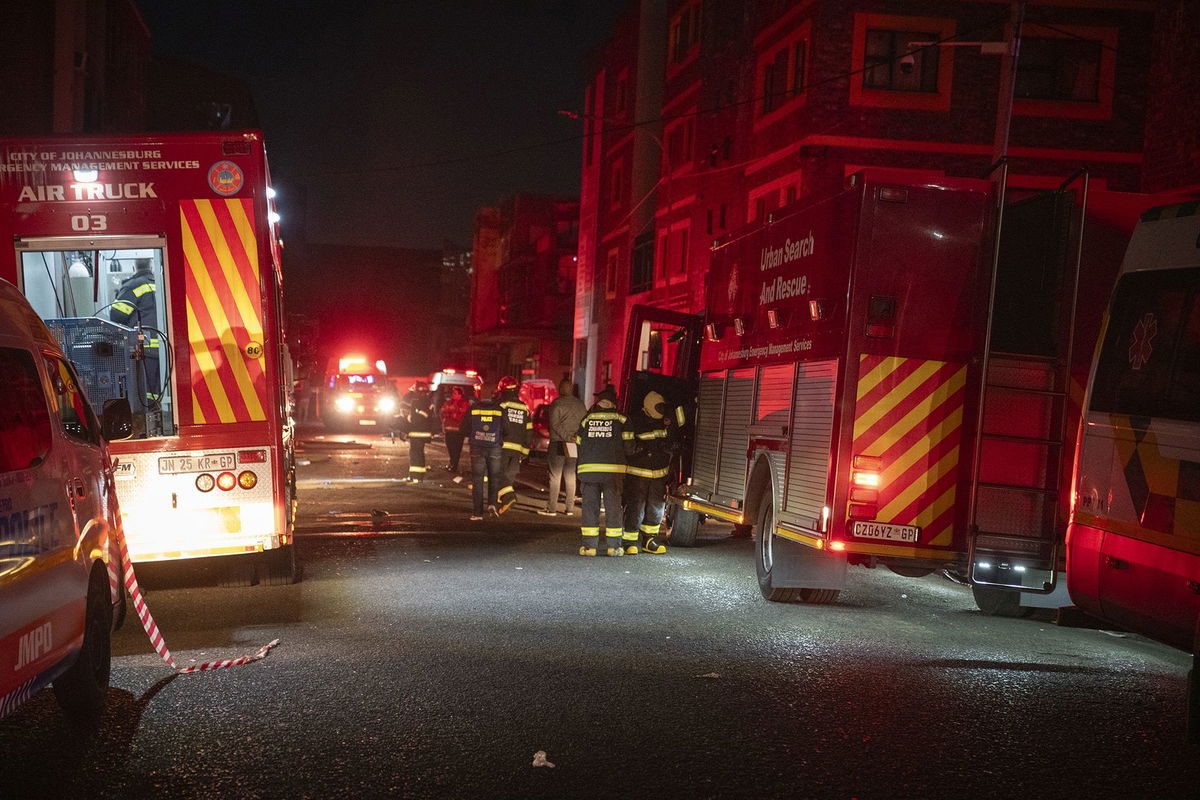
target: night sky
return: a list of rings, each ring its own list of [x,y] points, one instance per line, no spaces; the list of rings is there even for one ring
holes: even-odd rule
[[[582,107],[586,55],[610,35],[616,17],[629,0],[474,0],[308,0],[301,2],[258,0],[136,0],[150,29],[154,51],[197,62],[247,81],[252,91],[263,126],[275,181],[282,193],[302,183],[307,196],[307,236],[318,242],[440,248],[445,239],[469,248],[475,210],[517,190],[578,193],[581,124],[555,112]]]

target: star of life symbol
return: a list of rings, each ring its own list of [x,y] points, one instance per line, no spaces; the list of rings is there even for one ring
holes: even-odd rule
[[[1132,370],[1139,370],[1150,358],[1153,348],[1151,342],[1157,334],[1157,326],[1156,315],[1152,312],[1148,312],[1137,322],[1132,335],[1132,339],[1129,349],[1129,362]]]

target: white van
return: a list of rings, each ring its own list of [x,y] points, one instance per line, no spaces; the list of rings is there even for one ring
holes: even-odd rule
[[[8,715],[34,694],[51,683],[62,708],[75,719],[94,720],[101,711],[108,687],[111,631],[124,617],[124,591],[110,586],[109,563],[121,574],[117,534],[120,523],[113,469],[104,438],[126,438],[133,431],[128,401],[110,401],[101,420],[93,413],[60,346],[15,286],[0,279],[0,719]]]

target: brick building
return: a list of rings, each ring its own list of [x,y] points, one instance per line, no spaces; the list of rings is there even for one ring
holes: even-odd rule
[[[490,384],[506,373],[520,379],[537,377],[558,380],[571,368],[571,316],[575,290],[579,203],[574,198],[532,193],[517,193],[496,207],[483,208],[478,211],[472,250],[469,363],[457,365],[477,368]]]
[[[977,44],[1005,42],[1012,4],[982,0],[636,0],[595,57],[584,100],[578,275],[574,334],[576,378],[587,393],[619,375],[626,320],[634,303],[692,312],[701,311],[711,241],[798,198],[828,193],[862,167],[884,168],[897,176],[981,176],[994,160],[998,133],[1007,133],[1011,187],[1053,187],[1080,166],[1088,167],[1094,188],[1141,190],[1147,147],[1147,87],[1154,41],[1180,37],[1170,26],[1155,28],[1155,8],[1178,4],[1177,16],[1188,17],[1187,0],[1086,0],[1027,2],[1009,124],[1004,126],[1004,48]],[[1164,150],[1182,151],[1165,124],[1159,140]],[[1150,106],[1169,119],[1171,105]],[[1186,72],[1178,63],[1158,70]],[[1195,62],[1193,46],[1180,59]]]

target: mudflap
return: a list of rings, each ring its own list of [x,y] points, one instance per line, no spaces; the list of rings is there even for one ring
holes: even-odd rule
[[[771,576],[772,585],[778,588],[843,589],[846,583],[847,563],[845,556],[818,550],[776,535],[773,547],[774,561]]]

